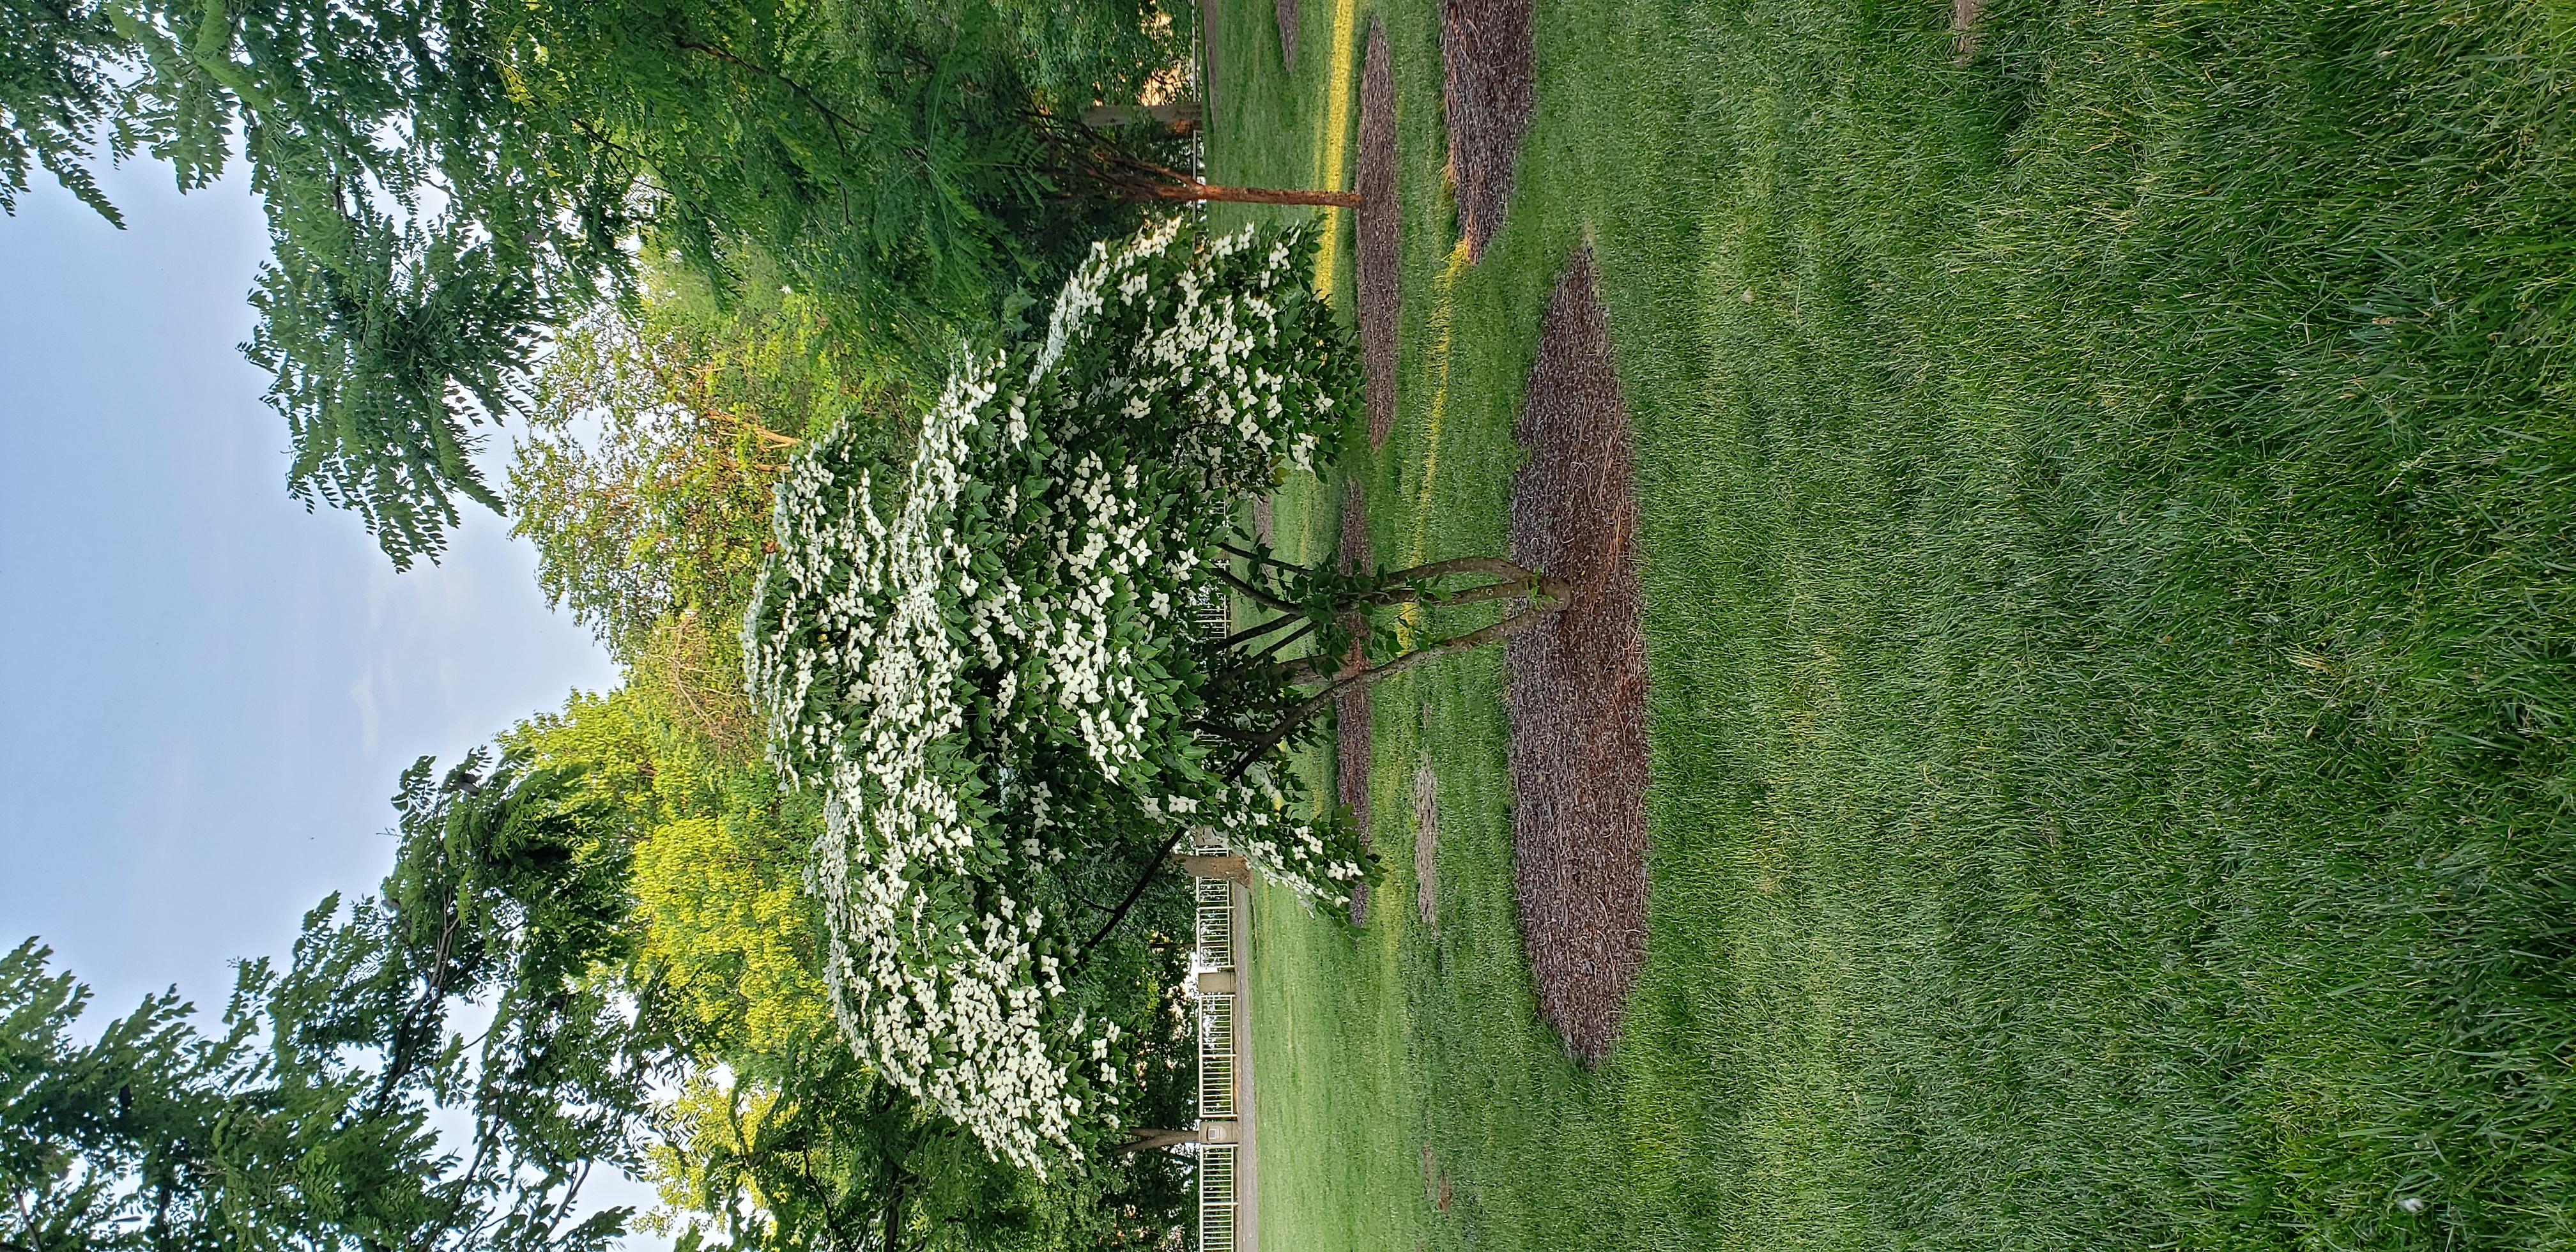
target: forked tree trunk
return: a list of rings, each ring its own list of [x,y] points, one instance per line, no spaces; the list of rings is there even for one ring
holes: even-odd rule
[[[1308,660],[1282,664],[1280,674],[1296,685],[1323,684],[1323,689],[1292,709],[1271,730],[1227,736],[1245,742],[1233,764],[1222,775],[1231,784],[1283,742],[1295,728],[1330,703],[1342,691],[1391,678],[1431,660],[1504,641],[1535,626],[1565,607],[1575,588],[1547,575],[1495,558],[1468,557],[1447,560],[1385,574],[1378,590],[1336,607],[1377,608],[1428,601],[1456,605],[1529,597],[1546,603],[1527,605],[1482,629],[1428,643],[1376,665],[1359,662],[1325,672]],[[1187,830],[1176,830],[1100,928],[1076,952],[1077,965],[1116,928],[1158,874],[1174,863],[1188,864],[1199,876],[1233,876],[1202,871],[1195,863],[1227,861],[1242,867],[1240,857],[1187,857],[1175,855]],[[1219,565],[1217,575],[1234,588],[1284,615],[1271,623],[1241,631],[1226,641],[1249,643],[1300,617],[1305,611]],[[1433,598],[1421,590],[1428,581],[1460,575],[1481,575],[1498,580],[1487,586]],[[1231,555],[1244,557],[1259,565],[1289,566],[1273,558],[1223,545]]]

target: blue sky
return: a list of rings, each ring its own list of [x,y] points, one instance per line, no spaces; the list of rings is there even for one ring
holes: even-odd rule
[[[244,296],[266,244],[260,213],[239,179],[181,198],[160,168],[143,164],[105,179],[131,226],[121,233],[48,184],[0,224],[0,638],[0,944],[40,934],[115,1014],[170,983],[209,1010],[221,1007],[234,957],[285,953],[303,911],[329,892],[367,893],[391,864],[391,796],[399,770],[424,752],[449,759],[518,719],[615,680],[609,661],[581,628],[545,607],[532,579],[533,553],[477,508],[443,563],[397,575],[350,515],[327,509],[309,515],[285,496],[285,425],[260,399],[266,378],[236,351],[253,323]]]

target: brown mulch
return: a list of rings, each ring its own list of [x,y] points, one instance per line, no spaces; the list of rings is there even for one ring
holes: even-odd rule
[[[1553,619],[1510,640],[1507,656],[1516,894],[1543,1017],[1563,1034],[1570,1052],[1589,1065],[1604,1060],[1616,1039],[1626,992],[1646,953],[1645,790],[1648,766],[1644,722],[1646,682],[1635,549],[1638,521],[1629,419],[1612,361],[1609,329],[1588,250],[1575,253],[1552,294],[1515,435],[1530,457],[1515,479],[1510,528],[1511,559],[1574,585],[1573,598]]]
[[[1337,748],[1336,773],[1337,803],[1350,813],[1364,851],[1370,844],[1371,701],[1367,684],[1355,684],[1335,697]],[[1340,571],[1346,574],[1371,565],[1363,486],[1355,478],[1345,485],[1337,559]],[[1365,925],[1371,892],[1365,878],[1353,887],[1350,914],[1354,925]],[[1365,637],[1355,640],[1348,664],[1365,664]],[[1365,631],[1366,619],[1355,615],[1347,624],[1355,631]]]
[[[1357,312],[1362,348],[1366,408],[1372,447],[1384,444],[1396,412],[1399,321],[1400,213],[1394,95],[1389,50],[1382,19],[1372,18],[1367,40],[1361,88],[1356,182],[1361,201],[1355,225]]]
[[[1297,64],[1298,34],[1300,27],[1299,0],[1274,0],[1275,13],[1284,67],[1293,72]]]
[[[1442,48],[1445,66],[1444,102],[1461,232],[1473,257],[1478,256],[1503,223],[1518,151],[1535,109],[1534,50],[1534,0],[1441,0]]]

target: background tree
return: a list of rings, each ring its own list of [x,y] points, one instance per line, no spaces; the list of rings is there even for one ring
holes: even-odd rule
[[[591,836],[592,809],[567,801],[571,774],[476,756],[438,777],[425,759],[404,776],[402,851],[383,896],[342,909],[336,896],[309,913],[289,967],[244,963],[220,1037],[199,1036],[174,993],[151,998],[85,1048],[66,1041],[88,997],[67,975],[49,975],[32,939],[0,963],[0,1011],[8,1025],[0,1067],[0,1180],[13,1202],[0,1221],[10,1243],[29,1248],[590,1249],[605,1248],[624,1229],[625,1209],[574,1216],[582,1183],[595,1165],[629,1162],[657,1057],[648,1014],[589,973],[625,943],[622,862]],[[441,1109],[464,1114],[472,1128],[462,1143],[444,1142],[430,1120]],[[489,1008],[491,1020],[471,1042],[451,1019],[468,1002]]]
[[[756,251],[826,303],[838,334],[881,344],[931,378],[960,327],[988,317],[1012,291],[1051,287],[1091,240],[1132,226],[1141,200],[1193,194],[1150,128],[1101,133],[1075,120],[1094,98],[1129,98],[1182,48],[1195,10],[1114,0],[1047,6],[1011,0],[866,0],[818,7],[775,0],[648,0],[537,6],[432,0],[283,0],[209,7],[189,0],[111,0],[112,42],[80,11],[68,19],[90,55],[140,67],[118,125],[174,164],[183,188],[220,175],[234,127],[269,216],[274,253],[252,296],[262,318],[245,350],[277,379],[269,394],[295,440],[291,493],[357,511],[398,565],[440,550],[461,498],[501,507],[472,460],[485,424],[516,410],[548,337],[603,303],[632,297],[637,243],[668,249],[725,287]],[[72,120],[97,114],[97,75],[48,78]],[[1081,38],[1133,26],[1131,34],[1083,52]]]
[[[0,210],[14,215],[18,196],[32,189],[28,180],[37,166],[50,173],[67,190],[121,228],[123,218],[98,187],[90,167],[102,131],[112,159],[131,157],[144,137],[138,133],[130,96],[118,78],[133,50],[99,5],[83,0],[11,0],[0,8]]]
[[[660,1022],[680,1044],[679,1099],[660,1108],[643,1148],[645,1170],[664,1194],[646,1229],[745,1248],[892,1247],[1153,1247],[1180,1225],[1188,1198],[1185,1167],[1162,1153],[1096,1163],[1095,1169],[1046,1177],[991,1160],[978,1141],[856,1060],[834,1024],[823,984],[817,905],[804,886],[811,845],[824,827],[816,796],[780,794],[756,733],[708,735],[707,719],[751,721],[736,664],[721,692],[693,692],[693,678],[666,671],[663,652],[630,652],[627,683],[611,694],[576,697],[562,712],[529,721],[504,739],[530,760],[580,768],[583,786],[628,838],[634,960],[617,976],[652,991]],[[1174,907],[1147,911],[1163,929],[1159,942],[1120,946],[1121,1016],[1145,1063],[1129,1099],[1155,1117],[1186,1121],[1195,1085],[1194,1037],[1175,1000],[1187,966],[1188,905],[1176,891]]]
[[[110,1249],[228,1245],[202,1200],[220,1172],[211,1156],[222,1102],[216,1098],[240,1063],[239,1041],[201,1038],[185,1021],[190,1010],[172,992],[149,997],[133,1012],[106,1025],[93,1043],[76,1043],[72,1032],[91,1000],[89,990],[67,975],[48,972],[49,951],[31,939],[0,958],[0,1246],[31,1252],[62,1248]]]
[[[532,540],[539,557],[538,580],[552,603],[568,609],[613,647],[641,647],[666,617],[694,612],[705,621],[727,621],[747,601],[768,536],[771,485],[799,440],[844,420],[899,440],[908,408],[899,367],[865,341],[837,335],[822,301],[793,289],[760,254],[751,252],[742,281],[727,300],[694,271],[653,257],[638,306],[598,308],[563,335],[535,377],[534,400],[509,473],[514,533]]]

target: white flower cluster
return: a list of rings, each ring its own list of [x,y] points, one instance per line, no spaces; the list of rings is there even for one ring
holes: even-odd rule
[[[1173,437],[1169,459],[1234,489],[1267,486],[1281,469],[1307,469],[1336,400],[1300,359],[1278,359],[1283,334],[1312,301],[1302,284],[1299,235],[1265,235],[1250,229],[1198,243],[1194,254],[1174,255],[1183,226],[1176,220],[1148,230],[1120,249],[1097,245],[1056,304],[1033,374],[1057,371],[1070,360],[1084,382],[1081,407],[1133,421],[1160,421]]]
[[[1362,878],[1362,869],[1341,849],[1332,847],[1314,825],[1287,817],[1291,799],[1266,767],[1257,766],[1224,796],[1221,819],[1208,825],[1226,833],[1226,846],[1244,857],[1249,868],[1293,892],[1306,907],[1348,904],[1350,887]]]
[[[1073,1131],[1087,1110],[1115,1124],[1118,1026],[1073,1009],[1076,947],[1101,917],[1076,917],[1060,868],[1155,846],[1181,828],[1220,828],[1264,872],[1310,901],[1341,901],[1360,872],[1321,832],[1291,816],[1294,797],[1261,768],[1230,782],[1195,733],[1197,661],[1185,604],[1211,581],[1235,493],[1263,486],[1314,455],[1348,349],[1303,285],[1303,232],[1200,238],[1170,224],[1094,253],[1057,300],[1042,346],[981,353],[962,363],[924,422],[907,468],[871,469],[853,431],[837,430],[802,449],[776,493],[775,552],[743,624],[747,687],[768,720],[771,757],[789,784],[824,789],[826,824],[810,875],[829,930],[828,980],[839,1022],[856,1051],[898,1084],[976,1133],[996,1155],[1043,1171],[1051,1145],[1079,1158]]]

